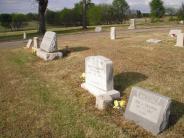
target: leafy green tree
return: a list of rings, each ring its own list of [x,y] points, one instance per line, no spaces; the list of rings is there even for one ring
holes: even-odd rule
[[[153,0],[150,2],[151,14],[152,20],[153,22],[155,18],[156,19],[157,17],[157,19],[163,17],[165,13],[165,9],[163,3],[163,1],[161,0]]]
[[[125,20],[126,20],[126,16],[127,16],[129,10],[129,6],[127,2],[125,1],[127,0],[113,0],[113,4],[112,2],[113,5],[115,14],[118,21],[122,23],[124,19]]]
[[[180,20],[184,20],[184,4],[183,2],[180,8],[177,13],[179,21]]]
[[[12,14],[12,19],[11,26],[12,30],[17,30],[23,27],[24,24],[25,26],[25,22],[29,19],[27,19],[26,15],[22,14]]]
[[[10,28],[11,26],[12,19],[12,15],[10,14],[1,14],[0,17],[0,21],[2,26],[6,28]]]
[[[91,7],[88,11],[87,15],[88,19],[90,25],[97,25],[102,23],[102,8],[99,6],[95,6]]]

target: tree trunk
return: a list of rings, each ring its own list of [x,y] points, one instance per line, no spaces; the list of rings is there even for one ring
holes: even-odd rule
[[[87,7],[86,0],[83,0],[83,29],[87,29],[87,24],[86,17]]]
[[[39,14],[39,33],[43,35],[44,35],[46,30],[45,21],[45,13],[47,8],[48,0],[37,0],[39,4],[38,10]]]
[[[45,21],[45,17],[44,13],[39,13],[39,33],[43,35],[45,34],[46,30]]]

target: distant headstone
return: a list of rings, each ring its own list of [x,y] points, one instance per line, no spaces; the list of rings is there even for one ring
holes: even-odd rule
[[[182,20],[178,23],[183,24],[184,24],[184,20]]]
[[[129,25],[128,29],[136,29],[135,20],[136,19],[130,19],[130,27]]]
[[[177,37],[178,34],[183,32],[181,31],[183,30],[175,29],[174,30],[170,30],[169,35],[171,37]]]
[[[184,33],[179,33],[177,36],[177,41],[175,46],[180,47],[184,47]]]
[[[47,31],[49,32],[46,32],[41,43],[41,44],[40,48],[45,51],[51,53],[49,52],[53,52],[57,51],[57,41],[56,34],[57,33],[53,32]]]
[[[116,38],[116,28],[115,27],[111,27],[111,29],[110,36],[111,40],[115,40]]]
[[[151,132],[155,135],[163,131],[168,125],[169,121],[170,111],[171,99],[167,97],[154,93],[148,90],[137,87],[133,87],[131,92],[128,103],[127,108],[126,106],[125,117],[126,119],[134,121],[137,124],[141,126],[145,129]]]
[[[24,32],[23,35],[23,36],[24,41],[27,37],[26,32]]]
[[[85,83],[82,84],[81,87],[89,91],[92,95],[97,96],[104,95],[108,95],[112,97],[112,99],[115,99],[120,97],[120,93],[118,91],[114,90],[113,77],[113,65],[111,60],[105,57],[101,56],[90,56],[85,59],[85,75],[86,73]]]
[[[42,59],[46,61],[51,61],[58,58],[62,58],[63,57],[63,53],[61,52],[59,52],[49,53],[41,49],[37,49],[36,55]]]
[[[97,26],[96,28],[95,26],[95,32],[101,32],[102,31],[102,27],[101,26]]]
[[[29,39],[27,44],[26,47],[29,48],[30,48],[32,43],[32,39]]]
[[[162,40],[154,39],[150,39],[146,40],[147,43],[156,44],[160,43],[161,41]]]
[[[34,37],[33,40],[34,45],[33,46],[34,48],[38,48],[38,37]]]

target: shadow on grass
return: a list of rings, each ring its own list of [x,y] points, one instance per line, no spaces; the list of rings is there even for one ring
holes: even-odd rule
[[[175,100],[172,100],[171,109],[171,114],[169,120],[169,127],[171,127],[175,125],[179,120],[183,115],[184,117],[184,103],[179,102]]]
[[[73,47],[68,49],[72,50],[70,51],[73,52],[79,52],[87,50],[89,50],[89,48],[87,47]]]
[[[64,57],[69,56],[67,55],[73,52],[79,52],[84,51],[90,49],[87,47],[73,47],[71,48],[67,46],[63,49],[58,51],[62,52]]]
[[[143,74],[136,72],[125,72],[115,75],[114,80],[115,85],[114,85],[116,90],[120,91],[121,95],[123,90],[124,91],[127,87],[128,87],[142,81],[147,79],[148,77]]]

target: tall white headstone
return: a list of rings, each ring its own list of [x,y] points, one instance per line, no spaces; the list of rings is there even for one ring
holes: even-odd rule
[[[130,27],[129,25],[128,29],[136,29],[135,23],[135,19],[130,19]]]
[[[41,44],[40,48],[45,51],[48,52],[53,52],[57,51],[57,40],[56,33],[54,32],[47,31],[49,32],[46,32],[42,41]]]
[[[115,40],[116,38],[116,28],[115,27],[111,27],[111,29],[110,36],[111,40]]]
[[[180,47],[184,47],[184,33],[179,33],[177,36],[176,45],[174,46]]]
[[[85,83],[84,83],[80,86],[83,86],[81,87],[89,91],[92,95],[97,96],[104,95],[108,95],[112,97],[113,98],[118,98],[120,97],[120,93],[118,91],[114,90],[113,77],[113,65],[111,60],[105,57],[101,56],[90,56],[85,59],[85,75],[86,73]]]
[[[34,37],[33,40],[34,45],[33,46],[34,48],[38,48],[38,37]]]
[[[23,35],[23,36],[24,41],[27,37],[26,32],[24,32]]]

